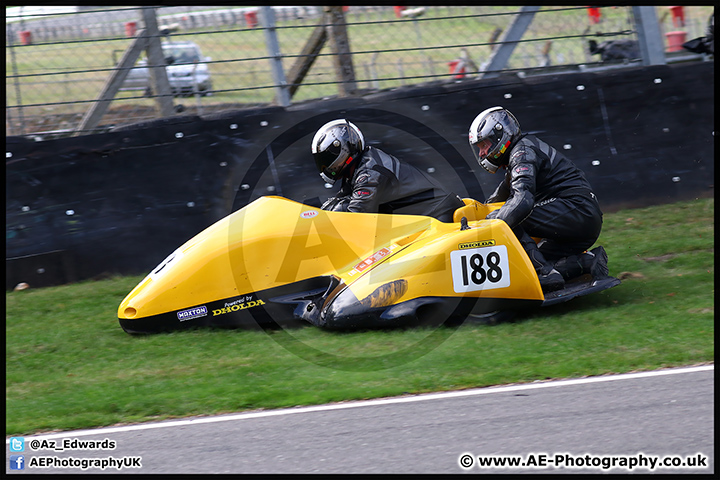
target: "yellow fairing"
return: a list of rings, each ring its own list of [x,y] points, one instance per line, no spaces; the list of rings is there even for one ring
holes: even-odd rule
[[[367,298],[382,285],[402,279],[405,286],[381,298],[373,297],[372,307],[384,306],[377,303],[397,303],[424,296],[443,297],[463,296],[539,300],[544,298],[532,265],[512,232],[503,221],[483,220],[486,208],[498,208],[499,204],[487,206],[468,199],[461,215],[468,219],[468,228],[462,231],[459,223],[445,223],[423,216],[366,214],[324,211],[280,197],[263,197],[217,222],[180,247],[146,277],[120,304],[118,314],[120,320],[135,320],[175,312],[180,320],[184,309],[231,299],[244,308],[269,302],[256,293],[315,277],[334,276],[342,280],[359,300]]]
[[[457,209],[454,213],[453,220],[455,222],[460,222],[464,216],[468,221],[483,220],[492,211],[500,208],[504,204],[500,203],[492,203],[484,204],[473,199],[465,198],[463,200],[465,206]]]
[[[497,220],[469,222],[469,229],[460,232],[457,224],[445,224],[433,221],[432,226],[424,235],[425,241],[417,241],[399,250],[380,264],[358,277],[354,269],[337,272],[358,299],[367,298],[381,286],[400,279],[407,279],[407,288],[403,295],[392,299],[392,304],[416,298],[429,296],[450,297],[465,296],[533,300],[543,300],[543,295],[535,271],[520,244],[504,222]]]

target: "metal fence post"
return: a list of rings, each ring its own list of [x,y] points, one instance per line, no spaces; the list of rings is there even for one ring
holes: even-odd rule
[[[10,48],[10,53],[15,87],[17,100],[19,120],[21,135],[25,135],[25,131],[22,101],[20,84],[16,58],[14,28],[12,24],[10,24],[8,30],[9,39],[8,44]],[[12,122],[10,110],[6,108],[7,114],[7,123],[10,127],[10,134],[13,134]]]
[[[343,9],[341,6],[331,6],[329,7],[324,7],[324,18],[328,26],[328,37],[332,51],[334,55],[333,60],[337,78],[339,93],[341,97],[357,94],[357,87],[349,41]]]
[[[659,24],[654,6],[633,6],[632,9],[635,20],[639,47],[642,58],[643,65],[662,65],[666,64],[663,39],[660,30]]]
[[[523,6],[518,14],[512,21],[507,31],[498,48],[494,50],[489,62],[484,71],[479,74],[479,78],[494,78],[498,76],[500,71],[505,68],[515,48],[531,23],[536,12],[540,10],[540,6]]]
[[[173,103],[172,92],[167,75],[166,64],[160,39],[160,34],[157,21],[156,12],[154,7],[144,7],[142,12],[145,25],[145,29],[148,36],[146,48],[149,66],[154,67],[149,69],[152,82],[156,95],[155,99],[160,111],[161,117],[167,117],[173,115]]]
[[[125,52],[117,65],[117,69],[107,80],[100,94],[95,102],[91,104],[75,131],[75,135],[81,135],[84,131],[94,129],[107,111],[128,74],[129,69],[135,64],[142,50],[146,49],[147,41],[146,30],[142,29],[139,33],[135,40]]]
[[[282,58],[275,28],[275,16],[272,7],[265,6],[260,8],[262,12],[261,19],[264,30],[267,51],[270,57],[271,69],[275,87],[277,103],[281,106],[286,107],[290,105],[290,98],[289,91],[282,65]]]
[[[324,25],[318,25],[313,31],[310,37],[301,51],[300,55],[288,72],[289,88],[289,94],[291,98],[300,87],[305,77],[320,53],[327,40],[327,33]]]

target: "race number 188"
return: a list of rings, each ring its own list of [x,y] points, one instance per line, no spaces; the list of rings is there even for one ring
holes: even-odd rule
[[[471,249],[452,251],[450,255],[454,292],[459,293],[473,291],[493,289],[508,287],[510,283],[508,258],[506,246],[502,245]]]

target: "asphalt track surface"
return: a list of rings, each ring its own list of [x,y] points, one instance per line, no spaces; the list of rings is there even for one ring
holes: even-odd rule
[[[26,437],[24,456],[25,470],[9,470],[10,444],[6,438],[6,473],[197,473],[661,473],[714,473],[714,364],[638,373],[544,382],[309,407],[254,412]],[[37,463],[41,457],[53,457],[60,460],[113,458],[131,463],[134,456],[141,468],[38,468]],[[64,442],[97,441],[115,441],[114,450],[48,450],[51,441],[59,448]],[[527,464],[519,467],[479,467],[480,455],[483,459],[510,456]],[[700,468],[650,467],[652,459],[699,464]],[[46,450],[32,450],[32,441],[44,442]],[[472,460],[472,465],[465,469],[460,462]],[[612,461],[616,468],[603,468]]]

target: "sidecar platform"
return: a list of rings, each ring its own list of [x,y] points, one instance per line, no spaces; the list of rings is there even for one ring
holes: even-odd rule
[[[568,281],[563,289],[551,292],[545,293],[545,299],[542,304],[543,307],[553,305],[567,301],[577,297],[599,292],[619,285],[621,281],[615,277],[609,276],[599,279],[595,279],[588,275],[584,275],[575,279]]]
[[[609,276],[597,279],[592,278],[590,275],[584,275],[566,282],[565,288],[552,292],[545,293],[545,299],[541,305],[543,307],[549,306],[565,302],[577,297],[599,292],[619,285],[621,281],[614,277]],[[516,310],[502,310],[481,314],[469,314],[464,323],[471,325],[496,325],[500,323],[506,323],[515,321],[522,311]]]

